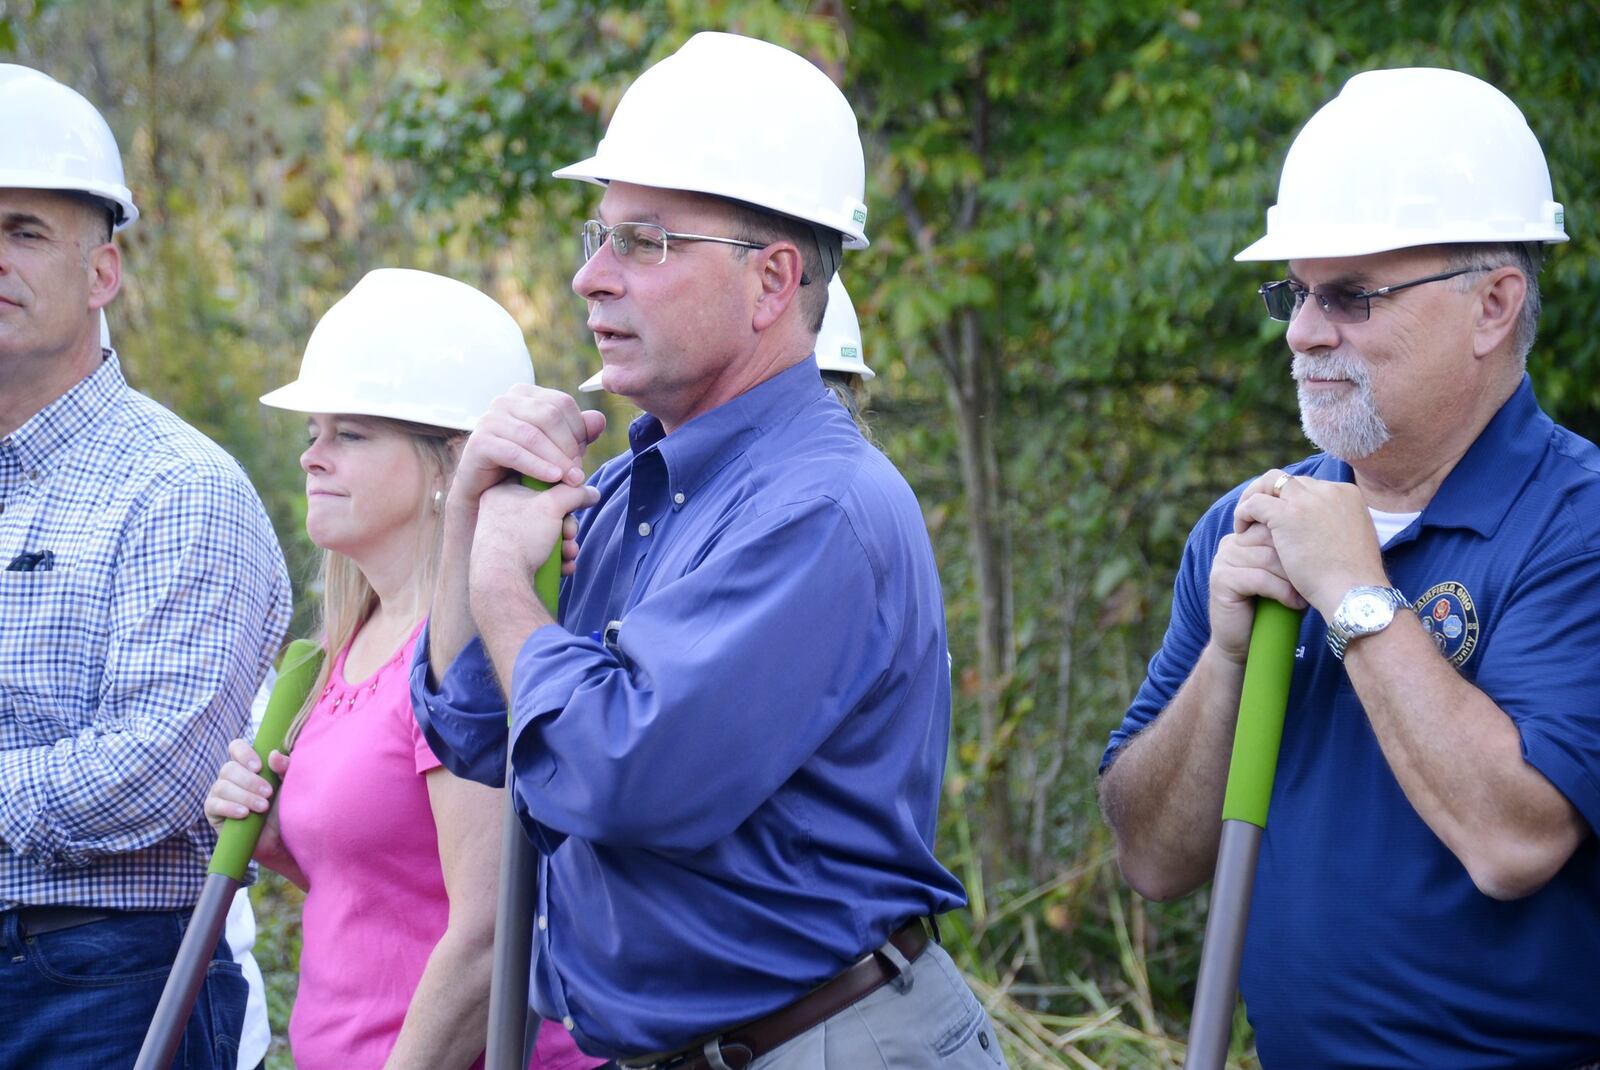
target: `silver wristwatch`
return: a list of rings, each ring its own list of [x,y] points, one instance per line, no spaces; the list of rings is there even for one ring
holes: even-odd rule
[[[1342,661],[1350,640],[1380,632],[1391,623],[1397,610],[1411,605],[1403,593],[1392,587],[1361,585],[1353,588],[1345,595],[1328,623],[1327,642],[1335,657]]]

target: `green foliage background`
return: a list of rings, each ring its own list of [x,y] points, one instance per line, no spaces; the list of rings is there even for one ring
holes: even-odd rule
[[[879,438],[919,492],[941,562],[959,687],[943,824],[943,857],[967,880],[973,907],[947,924],[947,938],[999,1017],[1013,1066],[1176,1067],[1197,958],[1205,894],[1162,907],[1139,903],[1118,882],[1093,799],[1096,760],[1163,631],[1173,573],[1188,526],[1224,488],[1302,453],[1280,329],[1264,320],[1254,293],[1264,268],[1230,261],[1258,233],[1292,134],[1352,73],[1376,66],[1447,65],[1489,78],[1519,102],[1543,144],[1574,241],[1556,250],[1543,275],[1546,315],[1530,368],[1546,408],[1591,439],[1600,435],[1600,230],[1593,177],[1600,162],[1600,13],[1591,2],[1326,2],[1311,8],[1227,0],[1187,7],[1136,0],[1001,5],[957,0],[591,2],[587,0],[148,0],[141,4],[2,0],[0,49],[80,88],[108,114],[145,216],[125,237],[127,284],[111,320],[130,378],[227,446],[249,469],[272,513],[296,574],[303,631],[314,555],[304,537],[297,422],[254,401],[291,377],[315,319],[370,267],[413,266],[453,275],[493,293],[524,325],[542,382],[571,389],[596,365],[578,302],[566,288],[592,189],[549,179],[552,168],[587,155],[631,76],[700,29],[731,29],[776,40],[813,56],[856,103],[868,152],[871,250],[848,257],[844,273],[861,313]],[[293,890],[269,880],[257,890],[279,1034],[284,1026],[298,945]],[[1254,1065],[1242,1028],[1237,1057]]]

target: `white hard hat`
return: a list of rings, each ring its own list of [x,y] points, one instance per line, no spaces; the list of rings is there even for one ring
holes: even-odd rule
[[[114,229],[121,230],[137,220],[139,212],[125,183],[121,157],[112,131],[100,113],[81,94],[37,70],[17,64],[0,64],[0,188],[76,191],[97,196],[112,210]]]
[[[1446,69],[1409,68],[1365,72],[1350,79],[1336,98],[1322,107],[1294,139],[1283,166],[1277,204],[1267,211],[1267,234],[1235,257],[1240,261],[1305,259],[1355,256],[1411,247],[1450,243],[1566,242],[1563,206],[1554,201],[1548,167],[1538,142],[1517,106],[1495,87],[1470,75]]]
[[[99,313],[99,324],[100,346],[102,350],[111,349],[111,341],[108,320],[103,307]]]
[[[613,180],[651,187],[699,192],[738,200],[840,232],[845,248],[865,248],[864,159],[855,116],[843,94],[820,69],[796,53],[764,41],[726,33],[702,32],[639,76],[624,94],[593,157],[553,172],[555,177],[578,179],[603,185]]]
[[[816,340],[815,352],[819,370],[861,375],[864,380],[871,380],[876,374],[865,364],[859,321],[850,298],[838,274],[829,283],[828,301],[822,325]]]
[[[452,279],[422,271],[389,268],[372,270],[322,316],[308,341],[297,380],[260,398],[263,404],[299,412],[356,414],[392,418],[445,428],[472,430],[493,399],[520,383],[534,384],[533,368],[520,326],[500,304],[474,288]]]

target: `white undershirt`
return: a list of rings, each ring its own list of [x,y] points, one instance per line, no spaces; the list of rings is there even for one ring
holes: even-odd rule
[[[1421,515],[1421,511],[1401,513],[1384,512],[1369,507],[1369,512],[1374,523],[1380,547],[1385,547],[1396,536],[1408,527]]]

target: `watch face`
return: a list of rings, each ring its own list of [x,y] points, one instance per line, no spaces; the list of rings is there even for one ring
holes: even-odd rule
[[[1352,599],[1348,607],[1349,617],[1353,626],[1359,628],[1370,627],[1384,622],[1393,615],[1393,610],[1382,596],[1370,593],[1364,593]]]

